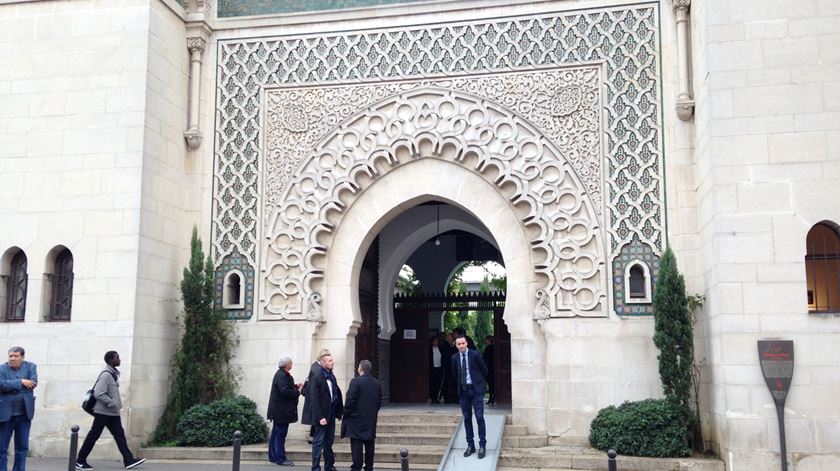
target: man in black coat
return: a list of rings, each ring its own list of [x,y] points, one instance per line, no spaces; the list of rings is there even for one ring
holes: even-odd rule
[[[322,451],[324,456],[324,470],[329,471],[335,471],[335,459],[332,447],[335,436],[335,419],[341,419],[343,411],[343,405],[341,391],[333,374],[334,359],[328,352],[319,357],[320,371],[312,375],[307,388],[306,401],[310,406],[310,417],[313,430],[312,457],[312,471],[321,471],[320,462]]]
[[[480,352],[468,348],[466,337],[460,336],[456,340],[456,347],[459,351],[451,357],[452,367],[458,389],[461,409],[463,415],[466,434],[467,447],[463,457],[467,457],[476,452],[473,432],[472,415],[474,410],[478,426],[479,442],[478,458],[482,459],[486,453],[486,429],[484,417],[484,403],[483,399],[486,388],[487,368]]]
[[[268,407],[267,418],[273,422],[268,451],[269,461],[276,464],[286,466],[294,466],[294,462],[288,459],[285,452],[285,441],[290,423],[297,422],[298,418],[297,408],[299,400],[301,384],[295,384],[290,372],[294,363],[288,356],[279,360],[278,369],[273,378]]]
[[[362,448],[364,448],[364,471],[373,471],[374,452],[377,418],[381,403],[381,387],[379,381],[371,375],[372,365],[369,360],[362,360],[358,367],[359,376],[351,381],[348,388],[341,429],[341,437],[349,437],[351,442],[352,471],[362,471]]]
[[[312,444],[312,438],[314,435],[314,429],[311,411],[311,402],[308,398],[308,393],[310,381],[315,374],[321,374],[321,367],[318,358],[330,353],[329,349],[322,348],[317,355],[316,360],[311,365],[308,375],[301,388],[301,394],[305,397],[301,420],[301,423],[305,425],[310,425],[309,437],[307,439],[308,443]]]

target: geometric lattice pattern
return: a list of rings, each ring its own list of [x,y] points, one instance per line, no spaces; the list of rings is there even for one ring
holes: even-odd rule
[[[615,313],[620,316],[630,316],[653,315],[653,306],[649,303],[625,303],[625,278],[626,267],[632,263],[642,263],[646,265],[651,279],[651,293],[655,292],[655,288],[659,272],[659,257],[648,244],[640,242],[635,236],[632,241],[624,245],[621,249],[618,256],[613,260],[613,288],[612,286]]]
[[[264,123],[260,123],[262,91],[265,87],[346,84],[407,79],[461,77],[491,72],[532,70],[539,67],[602,63],[605,91],[603,105],[605,150],[605,174],[604,203],[609,259],[617,257],[619,248],[636,237],[660,254],[663,242],[662,141],[658,5],[644,4],[494,19],[290,37],[239,39],[219,42],[216,128],[214,173],[213,250],[216,261],[238,249],[252,267],[256,266],[259,197],[258,192]]]

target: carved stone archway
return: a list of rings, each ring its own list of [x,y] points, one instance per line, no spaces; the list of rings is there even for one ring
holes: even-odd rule
[[[265,203],[273,209],[265,235],[260,318],[322,320],[323,279],[336,228],[348,223],[345,214],[372,183],[407,163],[424,159],[442,160],[469,170],[489,184],[483,191],[494,191],[505,197],[530,243],[531,271],[537,274],[539,301],[532,312],[535,318],[586,316],[606,316],[604,247],[598,213],[580,176],[561,151],[528,122],[499,104],[461,91],[424,86],[385,98],[347,119],[322,139],[305,159],[279,199]],[[305,123],[305,110],[289,107],[278,118],[288,126]],[[574,90],[558,96],[561,112],[574,112]],[[465,200],[482,195],[464,195],[452,201],[463,206]],[[442,173],[435,176],[446,180],[448,174]]]

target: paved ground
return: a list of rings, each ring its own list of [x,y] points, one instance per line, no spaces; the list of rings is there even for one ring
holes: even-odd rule
[[[196,462],[180,461],[176,462],[149,461],[134,469],[138,470],[171,471],[197,471],[202,470],[215,471],[232,470],[231,463]],[[66,459],[43,458],[28,458],[27,463],[27,471],[68,471],[68,463]],[[287,469],[294,470],[311,469],[305,464],[299,462],[297,466],[291,467],[279,466],[266,462],[262,464],[244,464],[240,467],[240,471],[264,471],[272,469],[281,470]],[[116,470],[125,469],[120,461],[105,461],[89,460],[90,464],[98,471]],[[347,468],[337,467],[340,471]]]

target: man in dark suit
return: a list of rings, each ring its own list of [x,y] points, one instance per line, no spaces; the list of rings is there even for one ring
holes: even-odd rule
[[[486,453],[486,429],[484,417],[484,403],[483,399],[486,388],[487,368],[480,352],[468,348],[467,339],[462,336],[458,336],[455,344],[458,351],[451,357],[452,367],[458,389],[461,409],[463,414],[466,434],[467,448],[463,457],[467,457],[476,452],[473,429],[472,416],[474,411],[478,426],[479,442],[478,458],[482,459]]]
[[[324,471],[335,471],[335,459],[332,447],[335,436],[335,419],[341,419],[343,411],[343,405],[341,391],[333,374],[334,359],[328,352],[319,357],[320,370],[310,378],[305,402],[310,403],[312,425],[314,430],[312,448],[312,471],[321,471],[320,463],[322,452],[324,456]]]
[[[24,471],[28,449],[29,434],[34,411],[35,398],[33,392],[38,383],[37,368],[35,364],[24,360],[25,352],[23,348],[15,346],[8,350],[8,362],[0,366],[0,470],[7,471],[7,452],[13,433],[14,435],[14,471]]]
[[[359,376],[355,378],[350,382],[347,393],[341,429],[341,437],[349,437],[351,442],[352,471],[360,471],[362,467],[362,450],[364,447],[364,471],[373,471],[374,447],[378,412],[381,404],[381,389],[379,381],[371,375],[372,365],[369,360],[362,360],[358,367]]]
[[[273,422],[268,448],[269,461],[276,464],[286,466],[294,466],[294,462],[287,458],[285,447],[285,441],[290,424],[298,421],[298,406],[301,384],[296,384],[290,373],[293,366],[292,358],[284,357],[278,362],[278,369],[273,378],[268,407],[267,418]]]
[[[311,364],[309,373],[300,390],[301,394],[305,397],[301,420],[301,423],[305,425],[310,425],[309,435],[307,438],[307,442],[311,444],[315,429],[312,418],[311,402],[307,396],[309,389],[310,381],[314,375],[321,373],[321,367],[318,358],[320,358],[326,354],[330,354],[329,350],[323,347],[316,356],[316,360]]]

